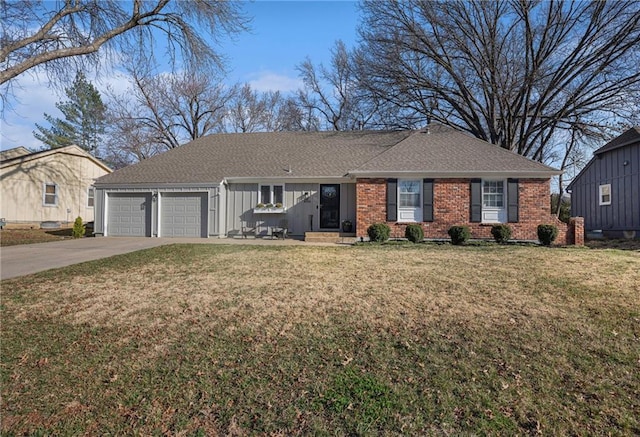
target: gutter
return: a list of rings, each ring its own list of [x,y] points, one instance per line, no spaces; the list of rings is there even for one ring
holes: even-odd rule
[[[505,178],[503,177],[545,179],[565,173],[561,170],[552,170],[550,171],[506,171],[500,172],[496,171],[472,172],[438,172],[428,171],[424,172],[416,171],[353,171],[348,174],[353,178],[364,177],[375,177],[384,178],[401,176],[405,177],[451,179],[484,178]]]

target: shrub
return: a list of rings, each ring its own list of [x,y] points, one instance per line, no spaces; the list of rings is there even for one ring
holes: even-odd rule
[[[86,227],[81,217],[79,215],[75,220],[73,225],[72,234],[73,238],[80,238],[84,236],[86,229]]]
[[[511,237],[512,232],[510,226],[503,224],[492,225],[491,232],[492,236],[494,237],[495,241],[502,244],[507,242]]]
[[[547,224],[540,224],[537,228],[537,233],[539,241],[545,246],[549,246],[556,238],[558,234],[558,229],[555,225]]]
[[[424,238],[424,232],[421,226],[417,224],[408,224],[405,230],[405,237],[410,241],[414,243],[421,242]]]
[[[389,239],[391,231],[390,227],[384,223],[374,223],[367,228],[367,233],[371,241],[378,242],[383,242]]]
[[[466,226],[456,226],[451,227],[448,231],[448,233],[451,238],[452,244],[456,245],[460,245],[466,242],[470,238],[471,234],[470,229]]]

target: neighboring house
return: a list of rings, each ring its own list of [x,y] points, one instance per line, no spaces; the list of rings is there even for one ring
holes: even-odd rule
[[[594,157],[566,188],[571,194],[571,214],[584,217],[584,226],[587,233],[601,231],[604,236],[615,238],[620,237],[634,238],[640,236],[640,127],[633,127],[594,152]]]
[[[74,145],[61,148],[37,152],[31,152],[23,147],[0,152],[0,170],[1,202],[0,216],[6,220],[7,225],[34,226],[46,222],[73,222],[78,215],[85,221],[94,221],[94,190],[92,186],[96,179],[111,172],[109,167],[80,148]]]
[[[367,227],[376,222],[387,222],[391,227],[393,236],[402,237],[407,223],[421,223],[427,238],[448,238],[447,231],[451,225],[464,224],[471,226],[474,238],[490,238],[491,223],[510,223],[514,239],[537,240],[536,226],[542,223],[557,223],[550,213],[550,178],[560,171],[439,124],[424,130],[389,132],[378,131],[217,134],[204,137],[101,178],[96,183],[96,234],[116,236],[240,236],[245,228],[256,229],[256,235],[267,235],[285,219],[290,235],[304,236],[310,232],[336,232],[366,238]],[[262,209],[260,204],[278,204],[282,208]]]

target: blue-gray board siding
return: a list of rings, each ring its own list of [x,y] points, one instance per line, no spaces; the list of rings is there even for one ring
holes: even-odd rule
[[[285,183],[284,204],[287,210],[285,214],[262,214],[253,212],[258,200],[258,183],[252,183],[239,184],[235,183],[230,183],[227,188],[227,213],[226,217],[227,235],[232,236],[237,236],[241,234],[242,222],[256,223],[258,235],[264,236],[268,234],[270,227],[278,226],[281,219],[287,219],[290,234],[301,236],[308,231],[319,231],[318,214],[318,183]],[[355,226],[356,204],[356,191],[355,184],[343,184],[341,186],[341,220],[351,220]]]
[[[220,234],[220,224],[218,221],[219,201],[220,197],[218,187],[204,187],[200,189],[187,189],[178,187],[172,189],[147,187],[149,188],[131,188],[109,189],[110,192],[119,193],[128,193],[147,192],[149,193],[157,191],[164,192],[186,193],[191,192],[209,193],[209,200],[208,204],[209,210],[209,225],[208,227],[210,236],[215,236]],[[104,215],[105,209],[105,203],[107,202],[106,189],[102,188],[97,188],[95,193],[94,214],[94,234],[99,235],[104,235],[104,223],[103,221],[107,219]],[[153,236],[157,235],[157,216],[158,212],[156,203],[152,203],[152,220],[151,231]]]
[[[640,144],[635,144],[612,150],[594,158],[573,183],[571,197],[573,216],[582,216],[585,220],[585,230],[622,231],[640,231]],[[605,184],[611,184],[611,205],[599,206],[599,186]],[[624,165],[625,160],[628,164]]]

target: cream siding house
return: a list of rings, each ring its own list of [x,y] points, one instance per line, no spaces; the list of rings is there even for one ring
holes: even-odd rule
[[[111,173],[111,169],[103,163],[80,148],[74,145],[61,148],[32,153],[22,147],[5,151],[0,154],[0,217],[4,219],[8,226],[34,226],[46,222],[57,222],[64,223],[73,222],[78,215],[86,222],[94,220],[94,196],[93,183],[98,178]]]

